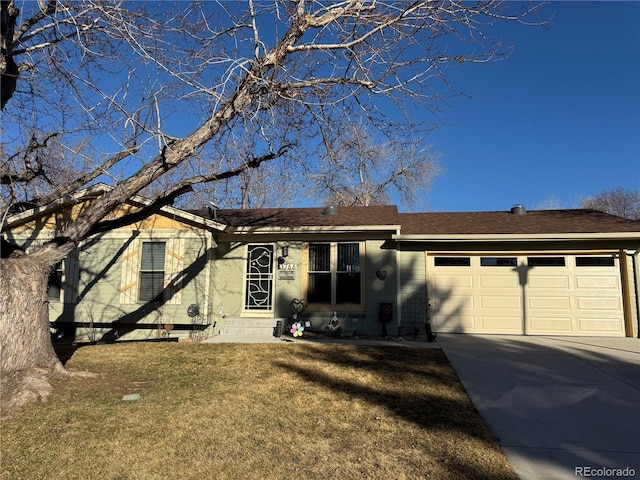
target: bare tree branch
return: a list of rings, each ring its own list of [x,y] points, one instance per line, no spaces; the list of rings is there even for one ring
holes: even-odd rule
[[[324,183],[335,195],[357,190],[358,202],[385,201],[392,190],[409,201],[417,181],[428,182],[437,172],[432,156],[419,154],[416,143],[413,163],[397,163],[406,153],[386,142],[402,142],[401,128],[414,127],[407,100],[437,109],[440,88],[448,90],[442,65],[499,59],[509,51],[486,35],[482,27],[494,21],[517,21],[536,12],[528,7],[505,15],[498,0],[469,4],[452,1],[399,3],[390,1],[348,0],[327,4],[297,0],[293,2],[247,2],[247,9],[235,4],[136,4],[132,10],[126,2],[50,1],[25,16],[16,30],[13,2],[2,2],[7,20],[2,39],[10,40],[11,59],[19,59],[21,87],[5,99],[4,111],[11,122],[30,124],[30,131],[61,123],[59,143],[86,142],[99,154],[106,144],[119,153],[97,162],[86,155],[59,159],[80,168],[76,176],[59,184],[39,184],[37,194],[27,193],[35,178],[16,191],[16,180],[28,181],[37,164],[25,168],[2,171],[4,203],[23,200],[43,204],[60,195],[68,195],[104,176],[114,183],[114,189],[89,207],[62,234],[72,243],[80,241],[120,203],[161,181],[167,185],[160,191],[168,198],[203,183],[235,179],[253,163],[226,153],[241,138],[255,138],[254,149],[285,153],[300,174],[326,172],[306,160],[314,157],[331,166],[327,140],[335,141],[338,127],[361,121],[374,138],[370,143],[379,147],[376,154],[359,157],[357,184]],[[30,149],[18,129],[3,147],[4,158],[23,158]],[[391,118],[379,106],[378,97],[394,103],[407,118]],[[395,158],[383,177],[373,176],[376,158]],[[197,164],[195,158],[217,160]],[[419,160],[431,168],[419,170]],[[296,145],[295,159],[290,147]]]
[[[156,212],[164,206],[172,204],[180,196],[192,191],[192,186],[202,183],[215,182],[220,181],[237,176],[249,169],[255,169],[260,167],[263,163],[279,157],[285,154],[288,146],[282,146],[278,152],[272,152],[252,159],[234,169],[210,175],[202,175],[184,179],[159,195],[153,202],[133,212],[118,218],[97,223],[88,235],[92,235],[132,224],[146,218],[151,214]]]
[[[635,220],[640,220],[640,190],[628,190],[621,188],[605,191],[599,194],[583,198],[580,202],[581,208],[592,209],[601,211],[624,218]]]

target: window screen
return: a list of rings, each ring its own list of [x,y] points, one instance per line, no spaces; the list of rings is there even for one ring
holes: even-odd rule
[[[322,243],[318,244],[309,244],[309,250],[307,300],[311,303],[331,303],[331,244],[327,243]]]
[[[362,299],[361,286],[361,271],[360,244],[356,242],[350,243],[312,243],[308,245],[307,299],[309,303],[340,304],[360,304]]]
[[[50,300],[59,300],[61,295],[62,287],[63,266],[63,262],[58,262],[53,269],[50,274],[48,280],[48,284],[47,295]]]
[[[330,244],[309,244],[309,271],[315,271],[313,272],[322,271],[326,272],[330,271],[330,264],[331,266],[330,257]]]
[[[359,304],[361,299],[360,294],[360,287],[361,283],[360,272],[360,266],[359,243],[339,243],[337,246],[338,260],[337,265],[336,288],[336,304],[353,303]]]
[[[140,271],[139,292],[139,301],[150,301],[159,300],[163,292],[164,286],[164,278],[165,252],[166,246],[165,242],[143,242]]]

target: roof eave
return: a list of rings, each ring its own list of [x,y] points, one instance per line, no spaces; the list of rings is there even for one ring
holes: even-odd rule
[[[168,205],[160,208],[158,212],[161,212],[170,216],[174,219],[198,226],[204,227],[210,229],[220,231],[224,231],[227,225],[205,218],[207,217],[200,216]],[[131,202],[139,205],[136,206],[147,206],[151,204],[151,201],[140,196],[137,195],[131,198]]]
[[[534,234],[403,234],[395,235],[391,238],[399,242],[453,242],[457,243],[480,242],[503,242],[507,241],[514,242],[561,241],[600,240],[637,240],[640,244],[640,232],[599,232],[595,233],[556,233]]]
[[[328,233],[332,234],[347,233],[370,232],[376,231],[379,232],[396,232],[395,234],[400,231],[400,225],[373,225],[369,226],[306,226],[284,227],[248,227],[244,226],[238,227],[232,227],[230,233],[242,235],[243,234],[296,234],[319,233]]]
[[[77,192],[73,194],[56,200],[44,206],[31,209],[8,217],[2,226],[1,231],[7,231],[30,222],[39,217],[68,205],[72,205],[93,198],[98,198],[113,188],[105,184],[99,183]],[[211,220],[171,206],[163,206],[158,210],[163,214],[170,216],[175,219],[197,226],[219,231],[223,231],[226,227],[226,225]],[[147,206],[153,202],[138,195],[136,195],[130,199],[130,203],[138,207]]]
[[[2,226],[2,231],[7,231],[32,221],[37,218],[65,206],[76,204],[80,200],[84,200],[94,198],[98,198],[111,188],[103,184],[97,184],[82,190],[72,195],[65,196],[61,198],[57,199],[46,205],[30,209],[20,213],[8,216]]]

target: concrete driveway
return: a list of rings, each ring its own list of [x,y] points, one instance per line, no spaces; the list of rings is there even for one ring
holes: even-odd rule
[[[620,338],[492,336],[440,334],[437,339],[476,406],[498,439],[507,457],[522,480],[593,478],[640,478],[640,339]]]

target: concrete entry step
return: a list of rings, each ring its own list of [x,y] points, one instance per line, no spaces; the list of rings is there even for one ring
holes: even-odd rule
[[[278,318],[254,318],[231,317],[224,319],[221,323],[219,334],[221,336],[260,336],[262,337],[274,335],[274,331],[278,321],[286,323],[286,319]]]

